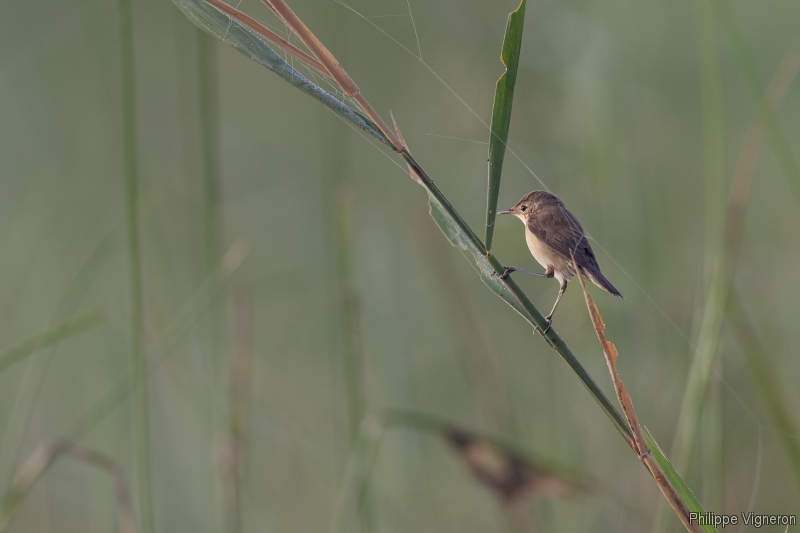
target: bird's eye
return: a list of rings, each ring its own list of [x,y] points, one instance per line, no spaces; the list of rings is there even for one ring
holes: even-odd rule
[[[527,207],[528,206],[524,205],[520,207],[520,210],[524,212],[525,210],[526,212]]]

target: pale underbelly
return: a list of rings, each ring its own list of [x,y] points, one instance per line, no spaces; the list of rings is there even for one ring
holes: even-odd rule
[[[552,268],[554,272],[554,276],[560,281],[571,279],[575,274],[573,268],[569,265],[567,261],[540,240],[531,232],[526,229],[526,241],[530,251],[533,256],[540,265],[546,269]]]

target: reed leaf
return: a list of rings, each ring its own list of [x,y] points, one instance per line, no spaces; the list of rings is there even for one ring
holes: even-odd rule
[[[704,513],[702,505],[674,467],[668,458],[661,449],[646,427],[643,427],[643,433],[650,452],[675,490],[682,498],[692,512],[699,513]],[[700,525],[701,529],[707,533],[713,533],[717,531],[712,525]]]
[[[732,291],[729,300],[728,319],[730,328],[733,332],[744,355],[751,375],[763,398],[776,429],[776,433],[785,449],[786,455],[791,465],[797,487],[800,488],[800,435],[793,420],[790,404],[786,401],[781,383],[776,370],[773,366],[774,355],[764,345],[758,334],[752,321],[743,307],[741,298],[737,291]]]
[[[214,37],[232,46],[241,53],[270,70],[292,85],[319,101],[336,114],[384,143],[389,144],[386,138],[372,122],[314,83],[286,62],[281,56],[249,30],[202,0],[173,0],[174,4],[196,25]]]
[[[247,246],[242,241],[235,241],[228,250],[216,267],[203,282],[165,330],[154,339],[143,353],[149,363],[143,376],[129,371],[96,402],[81,415],[65,432],[69,439],[77,441],[83,438],[101,421],[117,407],[139,389],[150,374],[155,371],[162,362],[174,352],[186,336],[207,313],[209,309],[248,254]]]
[[[487,205],[485,237],[486,250],[491,250],[502,171],[509,131],[514,92],[521,49],[526,4],[526,0],[522,0],[517,9],[509,14],[501,55],[501,60],[506,69],[497,81],[494,100],[489,143],[488,178]]]

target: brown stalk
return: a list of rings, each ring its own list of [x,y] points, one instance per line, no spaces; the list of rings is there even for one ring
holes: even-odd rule
[[[240,294],[233,299],[233,342],[228,359],[229,389],[230,399],[228,437],[221,454],[221,475],[225,492],[225,502],[227,521],[230,532],[242,531],[242,495],[243,477],[246,470],[244,462],[249,425],[253,364],[253,337],[252,302],[248,295]]]
[[[765,137],[765,123],[759,115],[749,126],[736,166],[730,189],[725,224],[725,231],[723,249],[723,258],[728,266],[728,276],[736,258],[741,240],[744,224],[744,212],[751,189],[756,166],[760,156]],[[767,89],[764,97],[766,105],[772,114],[779,108],[785,97],[792,82],[800,69],[800,41],[789,49],[779,65]]]
[[[331,76],[325,67],[318,61],[303,51],[279,36],[251,17],[231,6],[219,0],[204,0],[208,3],[231,18],[280,48],[292,56],[308,65],[330,79]]]
[[[581,285],[592,322],[605,356],[616,394],[624,415],[633,434],[633,439],[628,442],[634,452],[651,474],[659,488],[687,530],[694,533],[702,533],[702,528],[696,523],[692,523],[689,518],[689,508],[671,484],[663,471],[654,458],[645,440],[641,426],[635,413],[631,399],[617,371],[616,364],[618,353],[614,344],[606,339],[605,332],[605,325],[598,309],[587,291],[583,274],[577,269],[578,277]]]
[[[116,496],[118,504],[118,520],[120,533],[136,533],[136,526],[132,502],[126,478],[122,468],[112,459],[99,451],[65,440],[40,444],[18,470],[5,497],[0,515],[0,532],[5,531],[8,527],[18,506],[34,485],[51,465],[63,455],[67,456],[100,469],[109,474],[114,482]]]
[[[289,7],[283,0],[262,0],[297,36],[327,69],[329,76],[335,80],[345,94],[354,100],[378,127],[397,151],[403,151],[402,144],[392,131],[361,93],[359,88],[328,49],[321,43],[313,33]]]
[[[411,157],[409,148],[403,135],[399,128],[392,112],[390,114],[392,119],[395,132],[400,144],[401,151],[407,154]],[[419,170],[415,168],[412,164],[408,163],[409,174],[412,180],[425,187],[425,185],[421,177]]]

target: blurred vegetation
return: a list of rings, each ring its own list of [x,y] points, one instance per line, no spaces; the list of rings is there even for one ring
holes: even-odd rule
[[[424,196],[408,175],[325,108],[224,44],[203,41],[190,21],[169,2],[133,1],[138,180],[143,298],[143,352],[152,365],[146,381],[154,525],[157,531],[315,531],[336,528],[354,459],[361,414],[391,408],[430,413],[592,478],[593,491],[578,498],[534,500],[525,511],[540,532],[679,530],[673,516],[656,525],[659,492],[565,364],[485,287],[429,219]],[[759,116],[759,96],[798,37],[799,3],[560,3],[529,3],[499,206],[505,208],[543,183],[563,199],[591,234],[604,272],[626,296],[625,301],[595,295],[620,354],[619,367],[641,419],[663,447],[673,441],[700,332],[715,337],[708,388],[696,403],[705,408],[681,473],[713,512],[796,513],[800,507],[791,449],[800,420],[799,303],[795,268],[799,214],[781,135],[795,160],[800,159],[800,82],[790,85],[768,134],[741,217],[741,244],[725,278],[736,295],[734,311],[722,305],[719,327],[703,326],[715,260],[720,251],[727,196],[748,129]],[[126,404],[130,385],[111,403],[108,392],[130,381],[131,312],[118,10],[116,3],[68,0],[60,4],[16,3],[0,18],[0,173],[1,346],[31,350],[2,370],[0,489],[6,495],[17,467],[43,442],[51,442],[78,428],[82,444],[109,457],[135,482],[137,433]],[[474,229],[484,225],[488,130],[440,80],[444,82],[488,124],[506,18],[518,2],[357,0],[346,3],[295,0],[290,4],[334,52],[384,117],[392,109],[413,152]],[[436,435],[407,426],[384,434],[368,466],[368,495],[347,530],[505,531],[513,527],[498,501],[463,468],[460,457]],[[78,463],[58,462],[20,504],[11,531],[110,531],[118,521],[116,496],[108,478]],[[580,293],[573,287],[562,301],[556,327],[610,398],[614,394]],[[509,264],[534,267],[517,221],[499,219],[492,249]],[[558,288],[552,280],[518,278],[537,304],[548,305]],[[244,0],[239,8],[281,31],[281,25],[256,0]],[[242,265],[219,265],[237,240],[250,252]],[[69,329],[87,317],[99,309],[105,320]],[[370,20],[412,53],[366,22]]]

